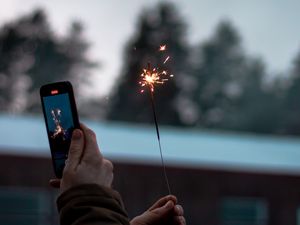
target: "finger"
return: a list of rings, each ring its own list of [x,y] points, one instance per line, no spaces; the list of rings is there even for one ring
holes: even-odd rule
[[[172,212],[172,211],[174,207],[174,202],[171,200],[169,200],[165,205],[158,208],[152,210],[151,213],[153,213],[157,215],[161,218],[167,215],[171,212]]]
[[[85,151],[83,155],[83,159],[86,158],[94,158],[95,156],[96,155],[94,154],[102,156],[99,150],[96,138],[96,134],[90,129],[85,125],[81,123],[81,128],[84,134],[85,140]]]
[[[183,216],[184,214],[184,210],[182,206],[180,205],[176,205],[174,208],[174,212],[175,216]]]
[[[101,169],[105,171],[106,175],[104,180],[103,181],[103,185],[108,187],[112,187],[111,186],[113,179],[114,175],[113,177],[113,166],[112,162],[106,159],[103,159],[102,163],[102,167]]]
[[[164,197],[163,197],[153,204],[148,210],[151,211],[155,209],[163,206],[169,201],[173,201],[174,205],[177,203],[177,199],[176,196],[172,195],[168,195]]]
[[[60,179],[50,179],[49,181],[49,185],[54,188],[60,188],[60,182],[61,184]]]
[[[113,172],[113,167],[114,169],[113,163],[111,161],[104,158],[102,164],[103,162],[103,164],[105,167],[109,172]]]
[[[172,224],[177,225],[186,225],[186,221],[184,217],[182,216],[177,216],[179,217],[174,217],[173,221],[174,219],[174,223]]]
[[[68,162],[66,165],[66,167],[73,169],[77,167],[77,166],[80,162],[83,153],[84,145],[84,140],[82,131],[78,129],[76,129],[73,131],[71,143],[68,156]]]

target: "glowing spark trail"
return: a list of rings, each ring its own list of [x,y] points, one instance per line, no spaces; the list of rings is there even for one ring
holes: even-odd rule
[[[168,61],[170,57],[168,55],[167,57],[163,63],[164,64]]]
[[[158,143],[159,147],[162,166],[163,166],[164,178],[165,179],[169,194],[171,194],[171,191],[165,165],[163,156],[162,151],[159,128],[157,118],[155,107],[154,94],[155,85],[161,85],[168,81],[169,77],[173,77],[173,74],[169,75],[167,70],[161,70],[157,67],[151,68],[151,64],[149,62],[146,69],[145,67],[141,75],[141,80],[139,83],[141,86],[143,88],[148,87],[150,92],[152,110],[155,124]],[[162,45],[159,47],[159,51],[165,51],[166,49],[166,45]],[[164,65],[170,58],[170,56],[167,56],[163,63]],[[142,88],[141,92],[142,93],[145,91]]]

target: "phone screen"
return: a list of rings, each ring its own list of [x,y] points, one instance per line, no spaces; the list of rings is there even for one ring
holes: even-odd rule
[[[68,93],[56,94],[58,95],[46,96],[42,97],[43,99],[43,105],[46,119],[48,136],[49,136],[49,140],[51,148],[52,157],[54,162],[55,171],[63,171],[64,165],[67,158],[71,140],[73,130],[75,129],[74,123],[74,119],[72,114],[72,110],[70,102],[70,97]]]

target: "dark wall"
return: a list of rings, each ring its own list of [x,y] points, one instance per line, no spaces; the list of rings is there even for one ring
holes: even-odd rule
[[[293,176],[270,174],[220,171],[218,170],[195,169],[167,167],[167,171],[170,182],[172,194],[176,195],[179,201],[184,207],[187,224],[195,224],[218,225],[222,224],[220,220],[220,209],[221,199],[227,196],[260,198],[265,199],[268,205],[268,225],[296,225],[296,211],[300,204],[300,176]],[[114,188],[118,190],[122,196],[130,217],[140,214],[145,210],[161,196],[168,194],[161,167],[138,164],[129,164],[114,162]],[[26,157],[7,155],[0,155],[0,186],[12,186],[42,188],[49,191],[55,200],[57,192],[48,187],[48,179],[54,176],[52,169],[51,160],[47,158]]]
[[[177,196],[180,204],[184,206],[187,224],[196,224],[217,225],[221,224],[220,217],[220,208],[221,200],[227,197],[256,198],[263,199],[267,202],[268,208],[268,225],[296,225],[296,211],[300,204],[300,176],[294,176],[258,173],[235,172],[201,169],[173,168],[166,168],[170,182],[172,194]],[[162,168],[154,166],[115,164],[115,186],[121,193],[126,206],[131,217],[137,215],[147,208],[156,200],[161,196],[168,194],[166,185],[164,181]]]

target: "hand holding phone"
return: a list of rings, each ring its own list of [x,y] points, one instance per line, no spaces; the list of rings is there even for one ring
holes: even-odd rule
[[[60,188],[61,192],[63,192],[73,187],[84,184],[95,184],[106,187],[110,188],[113,180],[113,164],[108,160],[104,158],[100,151],[99,147],[97,143],[96,134],[90,129],[83,124],[81,124],[81,129],[74,130],[70,148],[68,160],[64,169],[63,175],[62,179],[50,179],[50,185],[57,188]]]
[[[72,136],[73,130],[78,128],[79,130],[80,127],[76,105],[72,86],[70,82],[64,81],[45,85],[40,88],[40,93],[43,111],[44,116],[47,130],[48,137],[54,169],[55,174],[57,178],[61,178],[65,166],[65,162],[67,158]]]

